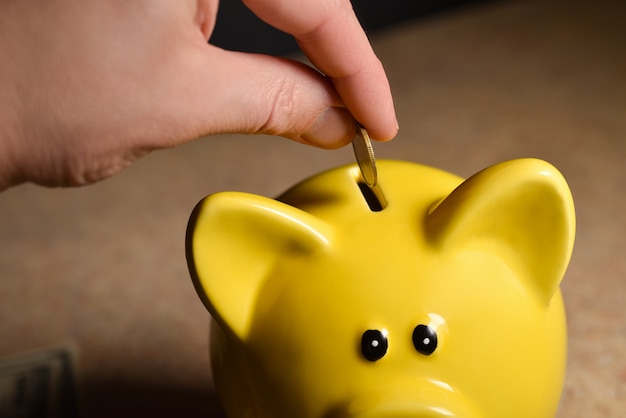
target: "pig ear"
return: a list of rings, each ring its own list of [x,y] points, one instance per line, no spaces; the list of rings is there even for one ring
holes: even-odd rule
[[[493,253],[514,269],[527,287],[534,291],[544,303],[548,303],[557,289],[568,265],[574,243],[575,227],[575,218],[573,201],[566,181],[554,167],[544,161],[533,159],[520,159],[499,164],[486,169],[469,178],[431,210],[426,221],[426,233],[436,245],[449,246],[462,246],[473,250]]]
[[[187,261],[196,290],[206,307],[219,323],[232,331],[240,338],[244,339],[248,333],[258,295],[274,264],[285,258],[293,257],[318,250],[329,245],[330,227],[323,221],[307,213],[283,203],[264,197],[244,193],[224,192],[208,196],[196,206],[188,225],[186,243]]]

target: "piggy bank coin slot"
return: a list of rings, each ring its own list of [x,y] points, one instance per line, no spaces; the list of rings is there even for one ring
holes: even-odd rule
[[[377,330],[368,330],[363,333],[361,341],[361,352],[367,361],[374,362],[382,358],[387,353],[388,345],[387,334],[385,330],[381,331]]]
[[[367,204],[371,211],[376,212],[382,211],[387,205],[386,200],[378,184],[372,187],[370,186],[364,181],[359,180],[357,183],[360,190]]]

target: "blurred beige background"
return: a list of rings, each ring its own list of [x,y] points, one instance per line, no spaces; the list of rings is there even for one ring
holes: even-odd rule
[[[577,207],[578,233],[574,256],[563,285],[569,321],[568,373],[559,418],[624,417],[626,399],[626,3],[618,0],[589,2],[519,1],[486,4],[372,34],[372,42],[389,74],[399,118],[400,133],[392,143],[375,144],[377,156],[426,163],[467,177],[490,164],[517,157],[540,157],[558,166],[570,183]],[[197,201],[211,192],[235,189],[274,197],[296,182],[322,170],[353,161],[351,148],[326,152],[276,138],[229,135],[204,139],[171,151],[154,153],[120,175],[92,187],[69,190],[51,190],[25,184],[0,195],[0,357],[68,342],[76,347],[81,417],[148,416],[219,416],[210,376],[207,351],[208,316],[190,284],[184,254],[184,234],[189,213]]]

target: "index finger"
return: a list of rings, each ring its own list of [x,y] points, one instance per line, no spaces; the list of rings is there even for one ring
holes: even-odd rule
[[[285,0],[245,0],[246,5],[262,19],[271,25],[294,36],[303,51],[314,65],[330,79],[350,112],[368,131],[371,137],[378,140],[387,140],[393,138],[397,131],[397,122],[390,87],[382,64],[375,54],[353,10],[349,0],[327,0],[307,1]]]

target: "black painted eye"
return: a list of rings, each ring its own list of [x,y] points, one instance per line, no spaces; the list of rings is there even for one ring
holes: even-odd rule
[[[420,353],[426,355],[430,355],[434,352],[437,347],[438,340],[437,339],[437,335],[434,329],[428,326],[424,325],[419,325],[415,327],[413,333],[412,338],[415,349]]]
[[[379,360],[386,354],[388,347],[388,342],[386,334],[378,330],[368,330],[363,333],[361,343],[361,350],[364,357],[368,360],[372,362]]]

